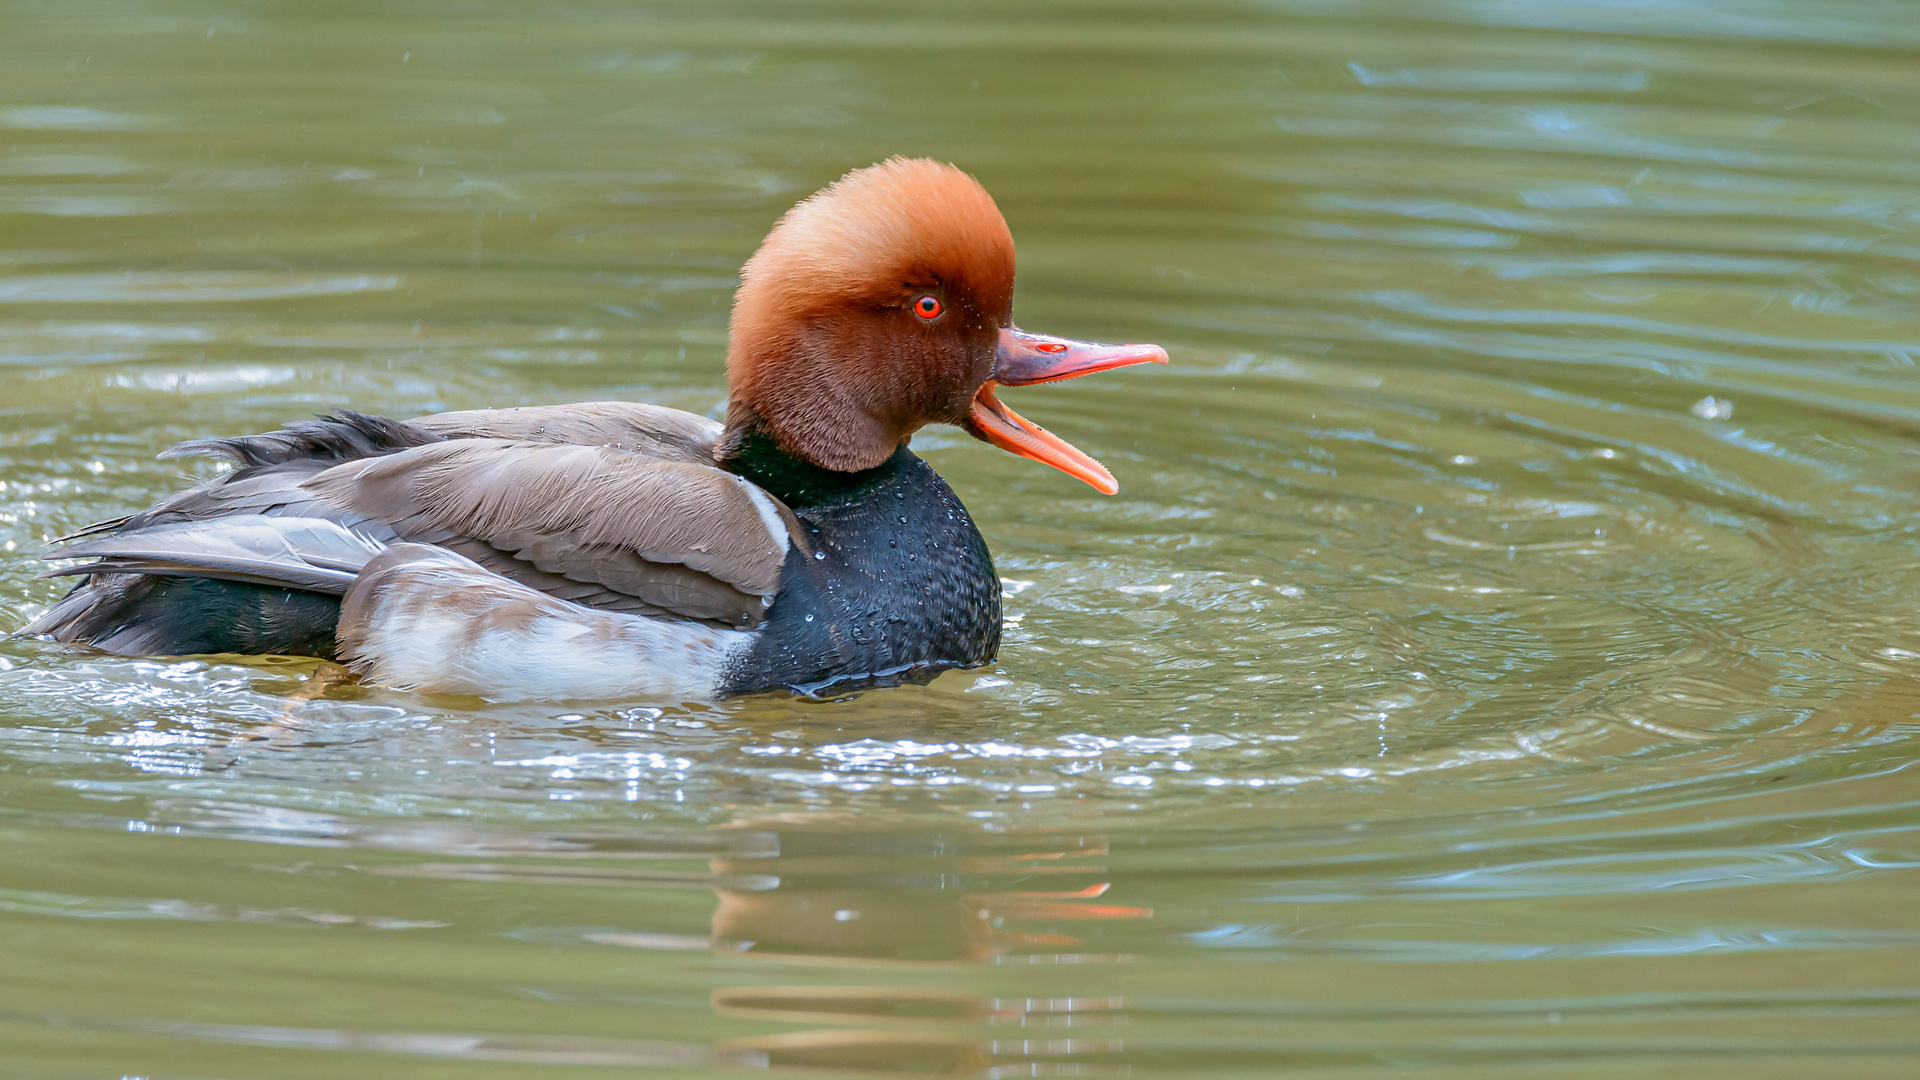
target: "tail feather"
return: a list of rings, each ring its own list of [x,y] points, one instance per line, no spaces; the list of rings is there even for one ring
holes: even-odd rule
[[[83,576],[75,589],[18,632],[85,644],[123,655],[179,655],[221,652],[332,656],[340,599],[365,563],[385,549],[383,544],[329,521],[297,516],[312,501],[297,498],[299,482],[330,465],[442,441],[445,436],[405,422],[341,410],[261,435],[180,443],[162,457],[209,453],[240,466],[234,472],[171,497],[141,513],[88,526],[58,541],[66,545],[44,557],[68,564],[43,576]],[[229,513],[240,508],[290,511],[287,517]]]
[[[93,576],[20,631],[24,635],[46,635],[58,641],[89,645],[112,654],[154,656],[222,653],[304,655],[332,658],[336,651],[334,633],[341,603],[337,597],[310,591],[221,580],[157,574],[106,574]]]
[[[53,544],[66,544],[76,540],[116,530],[127,524],[131,519],[131,514],[97,522],[62,536],[54,538]]]
[[[199,577],[304,590],[337,596],[346,593],[363,565],[383,551],[385,546],[325,519],[239,515],[200,521],[173,522],[79,541],[43,556],[47,560],[86,560],[79,564],[50,570],[42,576],[129,574]]]

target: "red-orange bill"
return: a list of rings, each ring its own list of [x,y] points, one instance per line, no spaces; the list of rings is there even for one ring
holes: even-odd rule
[[[968,429],[983,440],[1016,454],[1054,466],[1111,496],[1119,489],[1111,473],[1095,459],[1006,407],[994,394],[997,385],[1027,385],[1063,380],[1140,363],[1167,363],[1165,350],[1155,345],[1104,345],[1048,336],[1008,328],[1001,330],[995,372],[976,394],[970,412]]]
[[[1059,381],[1142,363],[1167,364],[1166,351],[1158,345],[1144,344],[1107,345],[1031,333],[1013,327],[1000,330],[993,380],[1001,385],[1014,386]]]

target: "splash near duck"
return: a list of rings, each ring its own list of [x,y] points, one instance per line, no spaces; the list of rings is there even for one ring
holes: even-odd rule
[[[941,422],[1114,494],[1116,481],[1099,462],[1004,406],[995,391],[1167,359],[1158,345],[1101,345],[1024,332],[1011,325],[1015,249],[1003,216],[979,182],[951,165],[898,158],[852,173],[788,211],[744,268],[731,319],[726,424],[668,407],[612,402],[443,413],[402,421],[341,411],[262,435],[181,443],[167,453],[220,456],[235,468],[135,515],[83,529],[46,557],[81,584],[23,631],[126,655],[291,654],[338,658],[372,684],[509,701],[647,697],[695,700],[784,687],[804,692],[912,680],[993,660],[1001,635],[999,586],[986,545],[958,497],[907,445],[916,429]]]

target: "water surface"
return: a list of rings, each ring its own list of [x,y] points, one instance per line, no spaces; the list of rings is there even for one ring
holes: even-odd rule
[[[125,4],[0,6],[0,630],[19,627],[63,588],[34,577],[46,538],[146,505],[203,466],[153,460],[177,439],[256,431],[339,405],[387,414],[617,397],[720,414],[726,314],[738,267],[787,205],[849,169],[901,152],[957,161],[995,192],[1019,243],[1018,321],[1033,330],[1167,345],[1175,365],[1012,393],[1015,406],[1107,462],[1123,486],[1114,499],[947,430],[915,439],[981,522],[1006,585],[1007,643],[995,666],[845,699],[510,707],[327,684],[310,661],[116,658],[10,638],[0,652],[0,1074],[41,1077],[544,1077],[782,1069],[987,1076],[1586,1075],[1668,1077],[1908,1076],[1920,1067],[1920,799],[1913,782],[1920,709],[1920,8],[1896,1],[995,4],[917,8],[875,4]]]

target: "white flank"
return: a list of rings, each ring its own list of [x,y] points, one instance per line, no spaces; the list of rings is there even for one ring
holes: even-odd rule
[[[455,553],[442,550],[403,564],[385,575],[353,666],[373,683],[417,691],[474,695],[502,702],[637,698],[682,701],[711,700],[729,661],[749,648],[753,632],[713,628],[683,621],[595,610],[550,597],[493,573]]]

